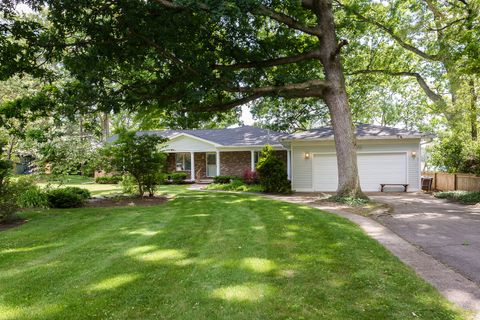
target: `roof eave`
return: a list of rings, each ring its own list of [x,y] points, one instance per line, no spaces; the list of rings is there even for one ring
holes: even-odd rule
[[[422,139],[428,136],[426,135],[393,135],[391,136],[356,136],[357,140],[390,140],[411,139]],[[288,138],[282,139],[280,140],[286,142],[291,141],[333,141],[334,137],[332,136],[328,136],[330,137],[318,138],[301,137],[297,138]]]

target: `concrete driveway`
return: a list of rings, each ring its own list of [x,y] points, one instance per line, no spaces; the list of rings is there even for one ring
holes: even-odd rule
[[[451,267],[464,276],[480,285],[480,207],[462,205],[448,202],[423,193],[377,193],[369,196],[374,200],[386,203],[392,206],[394,210],[391,216],[382,216],[378,218],[380,222],[409,242],[419,247],[424,251],[446,265]]]

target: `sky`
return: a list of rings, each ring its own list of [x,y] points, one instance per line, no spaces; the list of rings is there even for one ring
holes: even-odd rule
[[[241,108],[242,113],[240,119],[245,125],[253,125],[254,123],[254,121],[252,115],[250,111],[250,107],[247,105],[243,105]]]

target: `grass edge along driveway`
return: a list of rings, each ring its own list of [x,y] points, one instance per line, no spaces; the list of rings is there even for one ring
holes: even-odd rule
[[[0,233],[0,319],[229,319],[463,319],[465,315],[446,301],[435,289],[420,279],[407,267],[374,240],[368,237],[354,224],[340,217],[311,208],[250,195],[187,191],[183,188],[175,188],[176,198],[164,205],[152,207],[94,208],[32,211],[23,214],[30,221],[23,226]]]

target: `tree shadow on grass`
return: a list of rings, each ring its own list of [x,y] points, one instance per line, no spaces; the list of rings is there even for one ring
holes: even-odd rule
[[[34,312],[32,318],[50,317],[55,318],[112,318],[239,319],[317,318],[336,319],[401,319],[412,318],[412,311],[420,318],[451,319],[455,314],[439,295],[378,244],[364,235],[356,226],[341,218],[311,208],[271,201],[253,196],[196,192],[185,192],[164,206],[145,208],[99,209],[82,214],[74,210],[70,218],[76,222],[58,231],[65,248],[44,248],[49,252],[32,260],[38,264],[55,261],[62,262],[46,271],[39,269],[27,269],[21,275],[9,277],[6,285],[1,283],[0,308],[19,308],[22,312],[9,319],[21,319],[32,306],[45,306],[45,314]],[[37,238],[47,243],[54,240],[46,232]],[[53,313],[47,313],[48,308],[55,303],[62,306]],[[10,265],[15,265],[15,259],[11,258]]]

